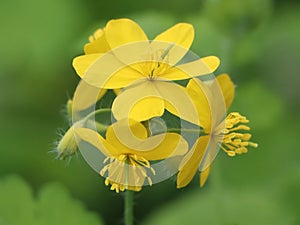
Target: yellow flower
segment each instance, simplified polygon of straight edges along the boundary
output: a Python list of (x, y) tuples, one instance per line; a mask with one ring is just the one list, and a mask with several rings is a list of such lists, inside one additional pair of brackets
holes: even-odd
[(105, 53), (109, 51), (110, 51), (110, 47), (107, 42), (106, 40), (105, 33), (105, 29), (99, 29), (95, 31), (94, 34), (89, 37), (89, 42), (91, 43), (87, 43), (84, 47), (84, 51), (86, 55), (90, 54)]
[(111, 190), (115, 190), (116, 192), (123, 191), (127, 189), (137, 191), (141, 190), (142, 186), (146, 184), (152, 185), (152, 178), (156, 174), (154, 170), (151, 166), (150, 161), (162, 160), (171, 157), (185, 154), (188, 147), (187, 143), (179, 134), (173, 133), (167, 133), (149, 137), (148, 136), (146, 128), (140, 123), (132, 120), (121, 120), (110, 126), (107, 130), (105, 139), (95, 131), (85, 128), (76, 128), (76, 133), (81, 140), (90, 144), (95, 147), (104, 154), (106, 158), (103, 163), (106, 164), (99, 172), (101, 176), (106, 176), (105, 185), (111, 185)]
[[(83, 82), (81, 82), (77, 88), (75, 95), (76, 95), (76, 93), (80, 92), (80, 96), (76, 96), (77, 100), (75, 106), (76, 106), (74, 110), (78, 111), (79, 110), (83, 110), (89, 107), (94, 104), (99, 100), (106, 94), (107, 90), (102, 88), (101, 89), (93, 87)], [(95, 55), (104, 54), (111, 50), (106, 40), (105, 35), (105, 29), (99, 29), (94, 32), (94, 34), (89, 37), (89, 43), (85, 44), (84, 49), (85, 57), (89, 58), (93, 58)], [(116, 89), (114, 90), (113, 90), (116, 95), (120, 93), (120, 89)], [(96, 100), (93, 96), (97, 96)]]
[[(251, 129), (245, 124), (249, 122), (247, 118), (235, 112), (231, 113), (224, 119), (225, 109), (228, 109), (232, 102), (234, 97), (234, 85), (227, 74), (222, 74), (215, 79), (217, 80), (210, 85), (206, 85), (198, 79), (191, 79), (186, 88), (197, 109), (200, 120), (199, 126), (203, 127), (206, 135), (200, 136), (189, 152), (182, 161), (179, 167), (179, 172), (177, 178), (177, 187), (180, 188), (186, 186), (193, 178), (198, 168), (200, 171), (200, 186), (203, 186), (210, 172), (210, 165), (215, 157), (218, 150), (220, 148), (230, 156), (234, 156), (237, 154), (247, 153), (247, 146), (253, 147), (257, 147), (257, 143), (249, 142), (251, 134), (243, 132)], [(224, 98), (219, 99), (216, 93), (219, 89)]]
[[(142, 121), (147, 120), (153, 117), (162, 115), (165, 108), (169, 110), (171, 104), (176, 104), (177, 108), (185, 102), (181, 96), (183, 92), (181, 86), (167, 81), (187, 79), (196, 76), (212, 73), (219, 66), (219, 60), (216, 56), (211, 56), (192, 61), (181, 65), (180, 61), (188, 51), (194, 39), (194, 30), (191, 24), (183, 23), (179, 23), (157, 36), (154, 40), (150, 41), (140, 26), (131, 20), (127, 19), (110, 20), (106, 26), (104, 31), (105, 39), (109, 46), (112, 50), (105, 54), (101, 53), (97, 53), (80, 56), (75, 58), (73, 62), (73, 66), (80, 77), (89, 84), (96, 87), (108, 89), (125, 88), (115, 100), (112, 107), (113, 114), (117, 120), (130, 117), (135, 120)], [(185, 109), (187, 114), (189, 109)]]

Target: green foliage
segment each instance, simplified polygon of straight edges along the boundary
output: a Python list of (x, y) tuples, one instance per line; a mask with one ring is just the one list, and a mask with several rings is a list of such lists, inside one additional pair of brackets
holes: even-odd
[(272, 8), (272, 0), (246, 0), (242, 2), (238, 0), (222, 0), (224, 1), (207, 0), (204, 4), (204, 16), (215, 23), (221, 31), (227, 33), (231, 35), (238, 35), (242, 34), (246, 30), (251, 29), (255, 29), (261, 22), (267, 19), (270, 15)]
[(289, 225), (295, 224), (296, 218), (292, 216), (290, 212), (282, 206), (276, 198), (276, 195), (269, 193), (265, 190), (248, 189), (248, 190), (241, 189), (227, 188), (223, 186), (216, 190), (211, 189), (203, 191), (198, 190), (188, 194), (183, 198), (173, 202), (158, 210), (153, 214), (149, 216), (144, 225), (180, 225), (185, 224), (196, 225), (200, 224), (211, 225), (236, 225), (241, 224), (245, 225), (262, 224), (267, 224), (280, 225), (284, 224)]
[[(2, 54), (6, 57), (1, 57), (0, 66), (7, 71), (12, 69), (20, 72), (19, 76), (59, 76), (52, 73), (60, 67), (60, 60), (67, 62), (67, 58), (73, 43), (70, 43), (70, 39), (74, 37), (79, 30), (78, 28), (88, 19), (84, 16), (79, 20), (76, 19), (78, 14), (84, 15), (86, 13), (79, 1), (63, 1), (55, 0), (53, 1), (47, 0), (42, 3), (36, 0), (25, 1), (19, 0), (14, 0), (10, 1), (1, 1), (0, 6), (0, 24), (2, 28), (0, 39)], [(9, 21), (9, 25), (5, 24)]]
[(103, 224), (96, 214), (87, 211), (83, 204), (73, 199), (70, 195), (67, 189), (56, 183), (49, 184), (43, 187), (39, 192), (37, 197), (34, 197), (33, 192), (26, 182), (17, 176), (9, 176), (0, 180), (0, 225), (13, 225), (17, 224), (30, 225), (51, 225), (55, 224), (74, 225), (81, 225), (92, 224), (99, 225)]
[(299, 108), (300, 105), (299, 92), (298, 88), (300, 83), (300, 79), (299, 75), (300, 67), (299, 61), (300, 55), (300, 32), (299, 25), (300, 15), (299, 13), (300, 7), (297, 6), (293, 8), (290, 7), (282, 9), (280, 14), (275, 18), (265, 30), (263, 39), (261, 40), (262, 44), (262, 49), (258, 64), (258, 71), (263, 74), (262, 79), (289, 103), (289, 105)]
[[(267, 89), (261, 81), (252, 79), (254, 80), (247, 83), (237, 84), (236, 91), (236, 96), (233, 102), (232, 109), (231, 107), (230, 111), (239, 111), (243, 114), (248, 115), (247, 117), (249, 118), (251, 123), (251, 127), (256, 131), (261, 130), (265, 130), (268, 128), (273, 127), (276, 122), (282, 114), (284, 110), (283, 108), (284, 106), (281, 100), (277, 96), (276, 98), (276, 93), (272, 93), (272, 91)], [(263, 116), (267, 114), (269, 116)], [(261, 112), (263, 108), (263, 113)]]

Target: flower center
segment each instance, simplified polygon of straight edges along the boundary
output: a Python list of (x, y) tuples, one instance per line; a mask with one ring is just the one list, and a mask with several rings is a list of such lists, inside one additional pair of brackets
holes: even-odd
[(244, 125), (250, 121), (244, 116), (243, 116), (236, 112), (233, 112), (228, 115), (225, 120), (225, 128), (222, 133), (224, 136), (223, 135), (223, 140), (221, 142), (221, 149), (226, 152), (229, 156), (234, 156), (237, 154), (242, 154), (247, 152), (248, 150), (247, 148), (248, 146), (257, 148), (255, 147), (259, 146), (255, 143), (249, 141), (251, 137), (251, 134), (247, 133), (243, 133), (246, 131), (250, 131), (250, 127), (246, 125)]
[(149, 53), (145, 58), (146, 58), (145, 62), (141, 65), (144, 76), (145, 76), (150, 80), (152, 81), (156, 79), (161, 75), (167, 71), (170, 67), (169, 63), (168, 65), (169, 59), (169, 53), (168, 55), (169, 49), (162, 49), (154, 52)]
[(105, 182), (106, 185), (111, 185), (111, 190), (115, 190), (118, 193), (127, 189), (136, 191), (140, 191), (146, 179), (151, 187), (152, 183), (152, 179), (147, 175), (147, 170), (151, 171), (154, 176), (155, 172), (151, 166), (148, 160), (142, 157), (135, 154), (122, 154), (117, 157), (107, 157), (104, 161), (104, 163), (110, 162), (99, 172), (101, 176), (107, 175)]

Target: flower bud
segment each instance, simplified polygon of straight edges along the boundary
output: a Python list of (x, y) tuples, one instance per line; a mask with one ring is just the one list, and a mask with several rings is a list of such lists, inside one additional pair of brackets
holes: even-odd
[(75, 154), (78, 150), (78, 148), (76, 142), (74, 130), (74, 126), (71, 126), (59, 142), (57, 146), (58, 159), (62, 160)]
[(66, 104), (66, 111), (69, 119), (72, 119), (72, 114), (73, 100), (71, 99), (69, 99)]

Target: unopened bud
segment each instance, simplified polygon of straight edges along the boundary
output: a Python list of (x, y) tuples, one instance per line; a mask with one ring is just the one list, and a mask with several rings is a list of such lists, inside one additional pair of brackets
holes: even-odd
[(59, 142), (57, 148), (58, 155), (58, 159), (62, 160), (75, 154), (78, 150), (78, 148), (76, 142), (74, 131), (74, 126), (73, 126), (71, 127), (70, 127), (68, 131), (67, 131)]
[(66, 109), (69, 120), (70, 119), (72, 118), (72, 114), (73, 100), (71, 99), (69, 99), (66, 104)]

